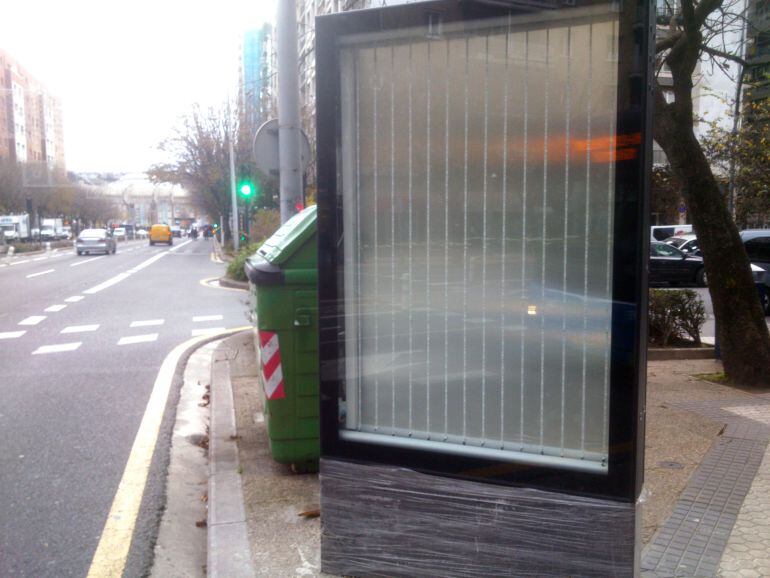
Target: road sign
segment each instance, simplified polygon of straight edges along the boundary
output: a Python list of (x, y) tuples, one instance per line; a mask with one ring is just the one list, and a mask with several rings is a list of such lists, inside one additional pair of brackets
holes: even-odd
[[(256, 132), (253, 143), (253, 153), (255, 162), (258, 169), (264, 173), (269, 174), (276, 173), (280, 170), (279, 153), (279, 124), (277, 119), (271, 119), (262, 124)], [(300, 145), (302, 170), (304, 170), (307, 166), (311, 157), (311, 151), (308, 136), (301, 130), (301, 141)]]

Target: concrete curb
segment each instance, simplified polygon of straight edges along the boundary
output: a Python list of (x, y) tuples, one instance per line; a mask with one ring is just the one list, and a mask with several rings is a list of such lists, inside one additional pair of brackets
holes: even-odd
[(247, 291), (249, 290), (249, 283), (235, 280), (227, 278), (226, 276), (219, 277), (219, 282), (220, 286), (225, 287)]
[(238, 453), (235, 437), (237, 432), (230, 375), (229, 359), (221, 353), (224, 341), (213, 354), (210, 391), (211, 401), (211, 413), (209, 431), (208, 538), (207, 559), (207, 575), (214, 577), (251, 578), (255, 576), (248, 536)]
[(715, 359), (715, 347), (703, 347), (699, 348), (693, 347), (691, 348), (648, 348), (647, 355), (648, 361), (675, 360), (704, 359)]

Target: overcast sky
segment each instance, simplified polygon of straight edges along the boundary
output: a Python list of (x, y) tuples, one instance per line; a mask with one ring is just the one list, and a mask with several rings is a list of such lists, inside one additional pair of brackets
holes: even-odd
[(217, 106), (237, 90), (238, 44), (243, 31), (274, 20), (275, 0), (221, 0), (216, 3), (198, 0), (133, 0), (129, 2), (111, 2), (103, 0), (5, 0), (0, 21), (0, 46), (5, 50), (62, 101), (67, 169), (78, 171), (144, 171), (151, 163), (164, 160), (156, 145), (170, 134), (179, 117), (189, 111), (194, 103)]

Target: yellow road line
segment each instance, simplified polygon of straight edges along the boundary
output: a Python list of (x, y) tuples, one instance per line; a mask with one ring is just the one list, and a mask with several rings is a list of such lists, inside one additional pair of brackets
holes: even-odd
[(192, 338), (175, 347), (162, 363), (124, 471), (115, 496), (88, 573), (89, 578), (121, 577), (124, 571), (145, 487), (163, 416), (176, 368), (185, 351), (196, 344), (252, 328), (245, 326), (226, 330), (218, 334)]

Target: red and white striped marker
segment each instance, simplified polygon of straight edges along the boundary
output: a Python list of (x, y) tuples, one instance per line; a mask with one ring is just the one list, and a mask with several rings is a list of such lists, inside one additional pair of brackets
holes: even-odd
[(285, 395), (280, 352), (279, 342), (277, 333), (266, 331), (259, 331), (263, 380), (263, 384), (266, 396), (268, 400), (282, 399), (286, 397)]

